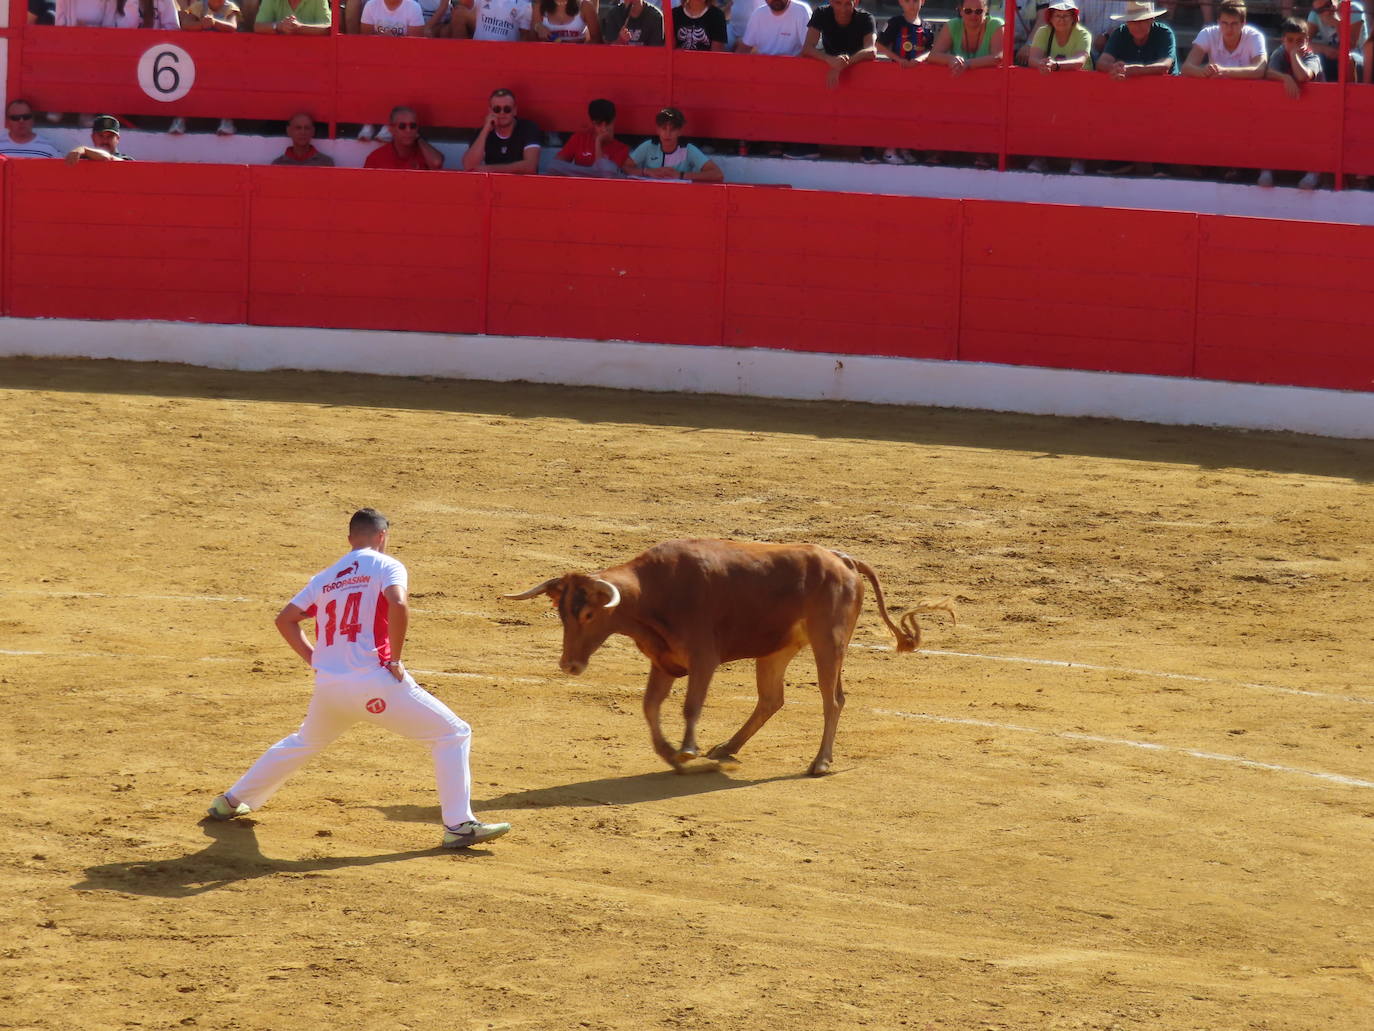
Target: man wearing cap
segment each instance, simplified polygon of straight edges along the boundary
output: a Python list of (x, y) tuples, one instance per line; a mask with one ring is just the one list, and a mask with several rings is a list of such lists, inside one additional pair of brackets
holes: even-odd
[(14, 98), (6, 107), (6, 122), (0, 129), (0, 157), (13, 158), (58, 158), (62, 155), (53, 145), (33, 131), (34, 111), (29, 102), (21, 98)]
[(1097, 63), (1098, 70), (1105, 72), (1114, 78), (1121, 79), (1149, 75), (1172, 75), (1179, 74), (1175, 36), (1171, 28), (1155, 20), (1166, 12), (1154, 6), (1151, 0), (1128, 0), (1123, 14), (1112, 15), (1112, 20), (1125, 22), (1109, 35), (1104, 51)]
[(118, 119), (111, 115), (105, 114), (94, 117), (91, 133), (92, 146), (78, 146), (67, 154), (65, 161), (73, 165), (81, 161), (128, 161), (133, 159), (118, 150), (120, 128)]

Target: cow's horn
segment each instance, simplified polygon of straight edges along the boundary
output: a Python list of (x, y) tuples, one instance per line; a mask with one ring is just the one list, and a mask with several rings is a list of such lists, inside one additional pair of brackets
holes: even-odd
[(561, 581), (563, 577), (553, 577), (521, 593), (500, 595), (503, 598), (513, 600), (525, 600), (547, 592), (552, 587)]
[(593, 583), (604, 587), (608, 589), (610, 593), (610, 599), (602, 606), (606, 609), (610, 609), (615, 607), (619, 604), (621, 599), (619, 590), (615, 585), (603, 579), (593, 579)]

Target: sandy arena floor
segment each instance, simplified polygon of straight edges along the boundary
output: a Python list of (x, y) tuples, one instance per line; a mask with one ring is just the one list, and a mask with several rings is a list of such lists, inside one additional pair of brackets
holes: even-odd
[[(985, 414), (313, 374), (256, 375), (104, 362), (1, 361), (0, 454), (9, 529), (0, 640), (4, 941), (0, 948), (0, 1027), (34, 1029), (849, 1029), (1374, 1029), (1374, 704), (1373, 444)], [(559, 626), (547, 603), (496, 600), (568, 569), (595, 570), (679, 535), (821, 541), (872, 563), (897, 607), (935, 593), (959, 597), (961, 625), (928, 617), (924, 652), (897, 656), (869, 598), (846, 671), (849, 696), (831, 777), (804, 777), (822, 726), (809, 654), (794, 662), (788, 704), (742, 753), (742, 766), (673, 775), (650, 750), (637, 699), (647, 664), (624, 638), (612, 640), (577, 680), (558, 673)], [(203, 807), (305, 712), (310, 676), (274, 633), (272, 616), (315, 570), (345, 551), (344, 521), (362, 503), (393, 517), (392, 550), (409, 565), (416, 614), (406, 656), (419, 678), (472, 724), (478, 814), (516, 824), (509, 837), (466, 855), (441, 852), (428, 754), (361, 726), (241, 824), (204, 826)], [(752, 666), (738, 663), (718, 675), (702, 724), (704, 747), (728, 737), (751, 709)]]

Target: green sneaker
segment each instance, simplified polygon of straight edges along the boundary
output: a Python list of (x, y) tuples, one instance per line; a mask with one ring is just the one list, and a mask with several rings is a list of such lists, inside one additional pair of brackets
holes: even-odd
[(225, 821), (250, 814), (251, 810), (247, 804), (240, 803), (235, 807), (230, 804), (225, 794), (219, 794), (213, 801), (207, 810), (207, 814), (212, 820)]
[(485, 824), (475, 820), (468, 821), (451, 828), (446, 826), (442, 844), (444, 849), (460, 849), (500, 837), (510, 831), (511, 827), (509, 823)]

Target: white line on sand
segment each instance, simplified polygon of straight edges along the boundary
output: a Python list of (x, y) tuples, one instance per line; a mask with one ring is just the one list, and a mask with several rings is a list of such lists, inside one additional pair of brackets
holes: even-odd
[(1247, 759), (1242, 757), (1140, 741), (1112, 738), (1075, 732), (1047, 730), (983, 720), (879, 709), (873, 709), (874, 714), (940, 723), (970, 726), (1114, 746), (1126, 747), (1185, 756), (1204, 760), (1231, 763), (1251, 768), (1298, 775), (1355, 787), (1374, 788), (1374, 782), (1337, 774), (1308, 770)]

